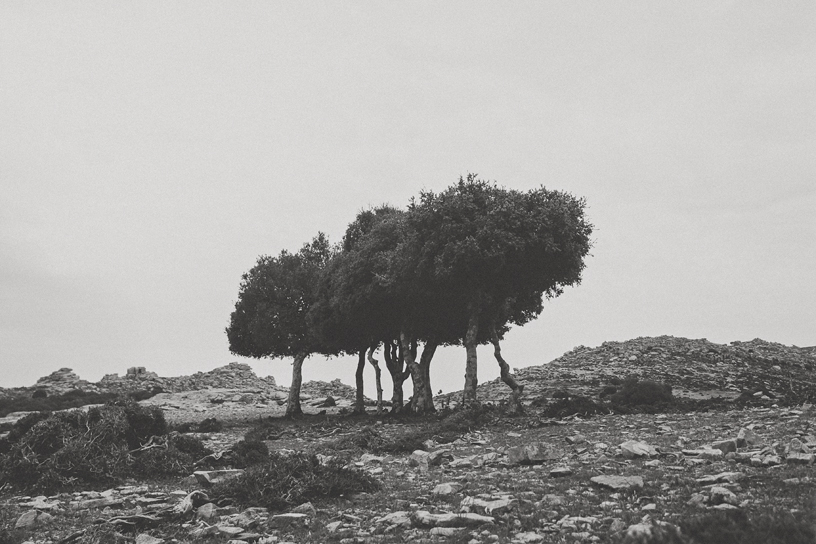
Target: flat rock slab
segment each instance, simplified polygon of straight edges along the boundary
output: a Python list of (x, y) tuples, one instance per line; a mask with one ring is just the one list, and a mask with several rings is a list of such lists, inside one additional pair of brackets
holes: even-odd
[(417, 524), (422, 526), (439, 527), (463, 527), (476, 526), (487, 523), (491, 524), (495, 523), (494, 518), (490, 516), (486, 516), (473, 513), (469, 513), (455, 514), (451, 513), (445, 514), (432, 514), (427, 511), (416, 511), (413, 517), (413, 521)]
[(557, 450), (550, 445), (543, 444), (534, 444), (512, 447), (507, 450), (508, 461), (512, 464), (535, 464), (542, 463), (546, 461), (558, 460), (563, 457), (563, 453)]
[(197, 480), (201, 485), (208, 486), (226, 481), (242, 475), (244, 471), (240, 469), (225, 469), (223, 470), (201, 471), (195, 471), (194, 474)]
[(743, 479), (746, 476), (740, 472), (723, 472), (718, 474), (705, 476), (697, 479), (697, 482), (701, 484), (706, 485), (725, 482), (730, 483), (735, 483)]
[(630, 440), (623, 443), (619, 446), (624, 457), (629, 459), (641, 457), (647, 457), (658, 456), (659, 453), (655, 447), (646, 443), (641, 441)]
[(608, 488), (616, 491), (627, 490), (635, 488), (642, 488), (644, 485), (643, 478), (639, 476), (628, 476), (606, 475), (599, 476), (591, 477), (591, 481), (599, 486)]
[(500, 515), (514, 508), (518, 504), (518, 500), (509, 498), (493, 500), (485, 500), (475, 497), (465, 497), (460, 504), (460, 507), (470, 509), (477, 509), (489, 515)]

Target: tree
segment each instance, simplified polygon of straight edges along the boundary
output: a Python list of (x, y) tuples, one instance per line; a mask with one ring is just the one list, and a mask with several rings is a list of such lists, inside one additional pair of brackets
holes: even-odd
[[(474, 173), (441, 193), (423, 192), (407, 214), (412, 239), (405, 252), (412, 260), (410, 274), (415, 284), (426, 285), (443, 296), (449, 327), (458, 328), (466, 351), (466, 370), (463, 402), (467, 405), (476, 403), (477, 367), (476, 345), (491, 341), (503, 380), (511, 389), (517, 402), (520, 389), (501, 354), (500, 340), (511, 324), (521, 325), (538, 316), (543, 308), (543, 297), (551, 298), (560, 295), (566, 286), (580, 283), (585, 257), (590, 249), (592, 226), (584, 217), (585, 201), (567, 193), (540, 188), (524, 192), (505, 189), (478, 179)], [(439, 309), (438, 301), (430, 311)]]
[(381, 206), (375, 209), (361, 211), (347, 229), (341, 245), (342, 250), (335, 255), (325, 268), (319, 282), (317, 301), (311, 314), (312, 324), (324, 343), (333, 346), (333, 350), (357, 355), (357, 411), (364, 410), (362, 393), (363, 379), (362, 373), (368, 351), (368, 360), (374, 368), (377, 380), (378, 406), (381, 406), (380, 367), (373, 355), (379, 345), (383, 344), (385, 361), (394, 385), (392, 403), (395, 412), (399, 412), (403, 406), (402, 385), (408, 374), (402, 371), (402, 357), (398, 358), (395, 341), (399, 334), (398, 323), (399, 310), (387, 274), (390, 258), (399, 238), (403, 212), (389, 206)]
[(327, 264), (333, 253), (325, 234), (320, 234), (294, 254), (284, 250), (277, 257), (261, 256), (254, 267), (243, 275), (235, 308), (230, 317), (230, 323), (226, 330), (231, 352), (238, 355), (260, 358), (293, 357), (293, 372), (286, 413), (290, 417), (302, 414), (299, 397), (302, 380), (302, 365), (307, 356), (314, 353), (333, 354), (330, 348), (324, 345), (315, 334), (307, 317), (316, 297), (316, 286), (321, 271)]

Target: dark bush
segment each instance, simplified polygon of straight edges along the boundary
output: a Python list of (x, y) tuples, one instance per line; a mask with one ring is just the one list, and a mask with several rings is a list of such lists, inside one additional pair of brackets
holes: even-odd
[(162, 388), (158, 386), (154, 386), (149, 389), (133, 391), (128, 394), (128, 398), (134, 401), (141, 401), (146, 400), (153, 397), (158, 394), (164, 392)]
[(332, 442), (328, 447), (339, 450), (357, 448), (378, 453), (409, 453), (419, 449), (424, 449), (424, 442), (430, 439), (440, 443), (449, 443), (471, 431), (484, 426), (493, 418), (494, 409), (488, 406), (484, 406), (465, 410), (458, 410), (439, 420), (424, 424), (419, 424), (409, 430), (404, 430), (391, 436), (382, 433), (372, 427), (365, 427), (349, 435), (340, 438)]
[(215, 418), (206, 418), (199, 423), (196, 427), (197, 432), (206, 433), (219, 432), (223, 430), (223, 424)]
[(44, 398), (48, 397), (47, 391), (45, 390), (40, 389), (33, 392), (32, 397), (32, 399), (37, 399)]
[(816, 541), (816, 534), (812, 520), (808, 521), (785, 511), (778, 511), (763, 513), (751, 519), (744, 511), (717, 512), (692, 518), (680, 524), (682, 532), (692, 542), (726, 544), (811, 544)]
[(244, 434), (244, 440), (251, 441), (273, 440), (278, 438), (281, 434), (281, 430), (277, 423), (270, 418), (266, 419), (260, 419)]
[(552, 398), (557, 399), (566, 399), (570, 397), (571, 396), (569, 392), (568, 391), (564, 389), (559, 389), (561, 390), (557, 390), (552, 393)]
[(269, 449), (263, 441), (241, 440), (232, 447), (231, 461), (235, 468), (244, 468), (261, 463), (265, 462), (269, 460)]
[(550, 404), (543, 410), (542, 414), (547, 417), (554, 418), (561, 418), (575, 415), (586, 416), (597, 414), (605, 414), (609, 413), (609, 409), (605, 406), (583, 396), (575, 395), (565, 399), (560, 399)]
[(91, 408), (86, 412), (79, 410), (27, 416), (19, 421), (12, 430), (5, 455), (0, 457), (0, 486), (7, 484), (17, 488), (42, 490), (46, 491), (73, 488), (79, 485), (105, 486), (115, 484), (134, 471), (147, 476), (188, 473), (198, 454), (204, 455), (208, 452), (199, 441), (190, 437), (165, 436), (166, 425), (162, 412), (157, 408), (146, 408), (131, 402), (121, 402)]
[(601, 390), (600, 394), (600, 398), (604, 398), (608, 396), (612, 395), (618, 392), (618, 387), (614, 385), (607, 385)]
[(122, 407), (128, 423), (125, 434), (128, 446), (132, 449), (138, 448), (149, 440), (153, 436), (159, 436), (167, 434), (168, 430), (163, 411), (158, 406), (143, 406), (131, 401), (119, 401), (113, 404)]
[(611, 396), (612, 405), (631, 406), (650, 406), (661, 405), (671, 403), (674, 399), (671, 386), (650, 380), (640, 380), (635, 376), (629, 376), (624, 381), (619, 391)]
[(168, 425), (168, 430), (172, 432), (184, 433), (188, 433), (195, 432), (195, 425), (190, 422), (182, 422), (184, 423), (172, 424)]
[(194, 458), (194, 461), (198, 460), (213, 452), (208, 448), (204, 446), (203, 442), (199, 439), (194, 437), (186, 436), (182, 434), (173, 433), (169, 435), (171, 446), (184, 453), (189, 455)]
[(116, 400), (118, 395), (110, 393), (103, 393), (87, 392), (80, 390), (72, 390), (60, 395), (55, 395), (44, 397), (36, 397), (25, 395), (0, 399), (0, 417), (4, 417), (10, 413), (24, 411), (33, 412), (65, 410), (92, 404), (102, 404)]
[(230, 499), (243, 507), (258, 506), (265, 507), (273, 511), (279, 511), (312, 500), (328, 497), (336, 497), (346, 494), (377, 489), (379, 484), (370, 475), (345, 468), (335, 461), (323, 466), (314, 455), (299, 453), (288, 455), (283, 455), (273, 452), (266, 463), (249, 467), (244, 474), (239, 477), (215, 486), (210, 496), (220, 500)]
[(50, 416), (50, 412), (34, 412), (24, 416), (14, 424), (8, 437), (9, 442), (14, 443), (16, 442), (24, 435), (37, 423), (46, 419)]

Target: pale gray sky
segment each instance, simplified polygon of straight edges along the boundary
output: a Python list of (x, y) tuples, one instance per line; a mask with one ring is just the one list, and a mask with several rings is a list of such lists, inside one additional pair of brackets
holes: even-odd
[[(322, 229), (336, 242), (359, 209), (387, 202), (401, 207), (422, 188), (441, 190), (469, 172), (518, 190), (544, 185), (586, 197), (597, 240), (581, 284), (548, 304), (538, 321), (510, 333), (503, 347), (511, 367), (545, 363), (577, 345), (665, 334), (725, 342), (758, 338), (798, 345), (816, 345), (816, 5), (812, 2), (204, 2), (182, 2), (1, 2), (0, 16), (0, 386), (26, 385), (65, 365), (91, 381), (136, 365), (167, 375), (190, 374), (241, 359), (229, 354), (225, 330), (242, 275), (260, 255), (296, 249)], [(432, 372), (435, 389), (461, 389), (465, 352), (452, 348), (439, 353)], [(353, 379), (353, 360), (310, 360), (304, 366), (304, 379)], [(289, 361), (252, 361), (255, 370), (289, 384)], [(489, 348), (480, 349), (480, 380), (499, 376)]]

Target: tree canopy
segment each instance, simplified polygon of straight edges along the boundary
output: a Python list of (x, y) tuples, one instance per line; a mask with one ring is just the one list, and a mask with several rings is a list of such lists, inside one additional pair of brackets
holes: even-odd
[(264, 256), (259, 257), (255, 266), (243, 275), (235, 308), (230, 317), (230, 323), (226, 330), (231, 352), (238, 355), (260, 358), (272, 358), (293, 357), (293, 383), (290, 391), (287, 414), (294, 415), (301, 413), (299, 394), (302, 362), (312, 353), (333, 354), (332, 350), (323, 343), (307, 317), (316, 297), (316, 286), (321, 272), (331, 257), (332, 249), (325, 235), (321, 233), (310, 243), (305, 245), (295, 254), (284, 250), (276, 257)]
[(492, 342), (502, 376), (518, 406), (521, 390), (501, 355), (500, 341), (512, 325), (523, 325), (541, 314), (544, 299), (559, 296), (567, 286), (579, 284), (591, 243), (592, 225), (585, 219), (585, 201), (570, 194), (541, 187), (525, 191), (509, 190), (469, 175), (440, 193), (424, 191), (403, 210), (388, 206), (361, 211), (349, 225), (341, 243), (333, 249), (322, 234), (294, 255), (284, 251), (277, 257), (260, 257), (255, 267), (245, 274), (228, 332), (232, 352), (257, 357), (301, 357), (311, 353), (345, 353), (358, 355), (358, 408), (362, 407), (362, 374), (366, 353), (380, 376), (372, 353), (380, 344), (395, 387), (392, 399), (396, 411), (402, 406), (402, 382), (410, 374), (415, 391), (409, 408), (417, 413), (434, 409), (430, 384), (430, 364), (438, 345), (464, 345), (466, 354), (464, 404), (476, 402), (476, 345)]

